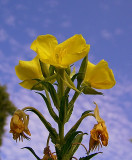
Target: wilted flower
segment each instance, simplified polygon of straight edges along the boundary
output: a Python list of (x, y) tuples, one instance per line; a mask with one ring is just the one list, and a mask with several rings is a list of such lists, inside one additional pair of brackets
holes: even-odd
[(105, 146), (109, 145), (108, 144), (108, 138), (109, 138), (107, 130), (105, 123), (105, 121), (101, 118), (99, 114), (99, 110), (97, 104), (94, 102), (96, 105), (96, 109), (95, 107), (94, 114), (96, 119), (98, 123), (97, 125), (96, 123), (90, 133), (91, 134), (90, 138), (89, 147), (89, 151), (92, 151), (96, 149), (97, 147), (99, 150), (100, 145), (102, 148), (102, 145)]
[(42, 35), (38, 36), (36, 40), (31, 44), (31, 49), (35, 51), (38, 55), (41, 61), (45, 63), (50, 64), (57, 67), (66, 68), (71, 64), (81, 59), (87, 55), (89, 51), (90, 47), (90, 45), (86, 44), (86, 42), (82, 35), (77, 35), (77, 34), (63, 42), (64, 43), (59, 44), (54, 36), (47, 34), (49, 35)]
[(39, 61), (38, 56), (36, 56), (33, 60), (29, 61), (22, 61), (20, 60), (18, 65), (15, 68), (16, 74), (20, 80), (24, 81), (18, 84), (22, 85), (21, 86), (27, 89), (31, 89), (37, 82), (38, 81), (32, 79), (44, 79), (44, 77), (43, 77)]
[(47, 146), (44, 150), (44, 158), (43, 156), (42, 160), (57, 160), (57, 156), (55, 154), (54, 156), (52, 152), (51, 154), (51, 149), (50, 151), (49, 146)]
[(18, 138), (20, 142), (21, 139), (23, 142), (23, 138), (25, 138), (29, 140), (30, 138), (25, 135), (25, 133), (30, 136), (31, 136), (31, 134), (28, 128), (29, 117), (26, 113), (25, 115), (25, 112), (21, 110), (19, 110), (15, 111), (15, 112), (12, 118), (11, 117), (10, 128), (10, 133), (14, 134), (13, 135), (13, 139), (17, 141)]
[(108, 66), (108, 64), (105, 60), (101, 60), (97, 65), (95, 65), (88, 61), (87, 69), (86, 72), (84, 80), (84, 84), (85, 83), (89, 85), (94, 88), (99, 89), (108, 89), (112, 88), (115, 84), (116, 83), (115, 80), (113, 72)]

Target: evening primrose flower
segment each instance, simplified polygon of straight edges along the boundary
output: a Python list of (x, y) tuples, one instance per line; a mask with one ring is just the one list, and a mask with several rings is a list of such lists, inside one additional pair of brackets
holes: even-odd
[(57, 40), (53, 35), (49, 35), (49, 34), (47, 35), (42, 35), (38, 36), (36, 40), (35, 39), (31, 45), (31, 49), (35, 51), (38, 55), (41, 61), (47, 64), (62, 68), (66, 68), (71, 64), (83, 58), (88, 54), (90, 48), (90, 44), (86, 44), (86, 42), (82, 35), (79, 35), (77, 34), (70, 38), (60, 44), (58, 44)]
[(84, 80), (84, 83), (89, 85), (94, 88), (99, 89), (108, 89), (112, 88), (115, 84), (116, 83), (113, 72), (108, 66), (108, 64), (105, 60), (101, 60), (97, 65), (95, 65), (88, 61), (87, 69), (86, 72)]
[(102, 144), (103, 146), (107, 146), (108, 144), (108, 140), (109, 138), (107, 130), (105, 123), (105, 121), (100, 117), (99, 112), (98, 105), (94, 102), (96, 105), (96, 109), (95, 107), (94, 114), (96, 119), (98, 123), (97, 125), (96, 123), (90, 133), (91, 134), (90, 138), (89, 147), (89, 151), (92, 151), (96, 149), (97, 147), (99, 151), (99, 149), (100, 145), (102, 148)]
[(16, 74), (20, 80), (22, 80), (21, 84), (20, 82), (19, 84), (23, 87), (27, 89), (31, 89), (37, 82), (38, 81), (32, 79), (42, 79), (40, 80), (44, 79), (43, 75), (42, 75), (39, 59), (37, 55), (33, 60), (29, 61), (22, 61), (20, 60), (18, 65), (15, 68)]
[(12, 118), (11, 117), (10, 128), (10, 133), (14, 134), (13, 135), (13, 139), (17, 141), (18, 138), (20, 142), (21, 139), (23, 142), (23, 138), (25, 138), (29, 140), (30, 138), (25, 135), (25, 133), (30, 136), (31, 136), (31, 134), (28, 128), (29, 117), (26, 113), (25, 115), (25, 112), (21, 110), (19, 110), (15, 111), (15, 112)]

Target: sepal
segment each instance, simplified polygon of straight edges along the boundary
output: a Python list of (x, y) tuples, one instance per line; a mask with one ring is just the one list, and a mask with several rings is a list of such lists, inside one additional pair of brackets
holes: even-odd
[(103, 93), (101, 92), (99, 92), (94, 89), (89, 85), (87, 85), (83, 83), (82, 85), (83, 91), (84, 94), (95, 95), (103, 95)]
[(42, 74), (44, 78), (45, 78), (49, 76), (49, 71), (48, 67), (49, 69), (48, 65), (39, 60), (40, 65)]
[(77, 78), (78, 84), (79, 87), (82, 82), (84, 80), (87, 67), (88, 59), (88, 53), (84, 58), (82, 62), (80, 67), (79, 72), (80, 73)]

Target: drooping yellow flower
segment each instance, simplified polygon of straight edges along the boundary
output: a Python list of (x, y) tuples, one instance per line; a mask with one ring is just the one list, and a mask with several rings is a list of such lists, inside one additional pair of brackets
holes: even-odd
[(83, 58), (88, 54), (90, 47), (90, 45), (86, 44), (86, 42), (82, 35), (77, 35), (77, 34), (63, 42), (64, 43), (59, 44), (54, 36), (47, 34), (49, 35), (42, 35), (38, 36), (36, 40), (35, 39), (31, 45), (31, 49), (35, 51), (38, 55), (41, 61), (47, 64), (50, 64), (57, 67), (66, 68), (71, 64)]
[(31, 134), (28, 128), (29, 117), (26, 113), (25, 115), (25, 112), (21, 110), (19, 110), (15, 111), (15, 112), (12, 118), (11, 117), (10, 128), (10, 133), (14, 134), (13, 135), (13, 139), (17, 141), (18, 138), (20, 142), (21, 139), (23, 142), (23, 138), (30, 139), (30, 138), (25, 135), (25, 133), (30, 136), (31, 136)]
[(48, 148), (50, 147), (48, 145), (44, 150), (44, 155), (42, 159), (40, 160), (50, 160), (48, 159), (53, 160), (57, 160), (57, 156), (50, 152), (52, 151)]
[(105, 60), (101, 60), (97, 65), (95, 65), (88, 61), (87, 69), (86, 72), (84, 80), (84, 83), (88, 84), (92, 87), (98, 89), (108, 89), (112, 88), (115, 84), (116, 83), (113, 72), (108, 66), (108, 64)]
[(21, 86), (27, 89), (31, 89), (37, 82), (38, 81), (32, 79), (44, 79), (42, 74), (40, 65), (39, 60), (37, 55), (33, 60), (29, 61), (22, 61), (20, 60), (18, 65), (15, 68), (16, 74), (20, 80), (24, 81), (18, 84), (22, 85)]
[(92, 151), (96, 149), (97, 147), (99, 151), (99, 149), (100, 145), (102, 148), (102, 144), (103, 146), (107, 146), (108, 144), (108, 140), (109, 138), (107, 130), (105, 123), (105, 121), (100, 117), (99, 112), (98, 105), (94, 102), (96, 105), (96, 109), (95, 107), (94, 114), (96, 119), (98, 123), (97, 125), (96, 123), (90, 133), (91, 134), (89, 144), (89, 151)]

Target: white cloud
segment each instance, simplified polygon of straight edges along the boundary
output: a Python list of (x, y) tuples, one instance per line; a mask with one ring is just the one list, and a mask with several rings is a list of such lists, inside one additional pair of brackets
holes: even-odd
[(9, 4), (7, 3), (11, 0), (1, 0), (1, 3), (4, 5)]
[(109, 10), (109, 5), (104, 3), (104, 2), (100, 4), (100, 7), (104, 10), (106, 11)]
[(115, 28), (115, 34), (118, 35), (122, 35), (123, 34), (123, 30), (121, 28), (117, 28), (116, 30)]
[(67, 28), (71, 27), (71, 22), (68, 20), (67, 20), (61, 23), (61, 25), (62, 27)]
[(52, 24), (52, 20), (48, 18), (44, 19), (43, 25), (44, 27), (48, 27)]
[(114, 31), (111, 31), (111, 32), (105, 29), (104, 28), (101, 32), (101, 35), (104, 39), (109, 40), (116, 37), (117, 36), (119, 36), (123, 34), (123, 32), (124, 34), (123, 29), (119, 28), (115, 28), (117, 29), (114, 29)]
[(24, 5), (22, 4), (17, 4), (16, 7), (17, 10), (24, 10), (28, 8)]
[(1, 42), (5, 41), (8, 37), (7, 33), (6, 33), (5, 29), (1, 28), (0, 29), (0, 42)]
[(28, 35), (32, 38), (35, 38), (37, 35), (37, 33), (35, 29), (31, 28), (27, 28), (26, 31)]
[(59, 3), (58, 0), (48, 0), (46, 1), (49, 6), (49, 7), (53, 8), (57, 6), (58, 6)]
[(5, 19), (5, 23), (10, 26), (15, 26), (15, 17), (12, 15), (11, 15), (7, 16), (7, 18)]
[(112, 34), (108, 31), (107, 30), (103, 30), (102, 29), (101, 34), (103, 38), (108, 40), (112, 38)]

